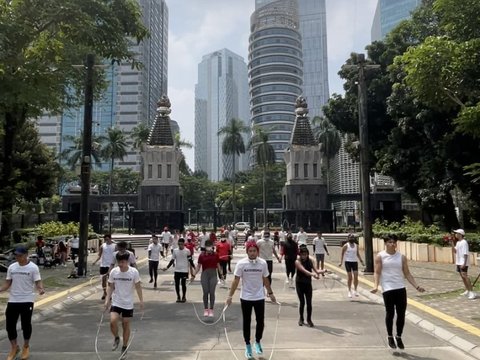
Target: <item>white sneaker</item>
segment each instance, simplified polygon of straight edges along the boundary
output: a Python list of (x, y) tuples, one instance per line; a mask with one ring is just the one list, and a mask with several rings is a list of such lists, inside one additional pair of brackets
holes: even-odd
[(354, 291), (354, 295), (355, 297), (359, 297), (359, 293), (356, 291)]
[(286, 284), (290, 284), (290, 280), (288, 277), (285, 282)]
[(351, 298), (352, 298), (352, 292), (350, 291), (348, 291), (348, 297)]
[(471, 290), (468, 294), (468, 299), (471, 300), (476, 299), (476, 294), (472, 291)]
[(465, 290), (462, 294), (461, 292), (461, 296), (468, 296), (469, 292), (467, 289), (466, 292)]

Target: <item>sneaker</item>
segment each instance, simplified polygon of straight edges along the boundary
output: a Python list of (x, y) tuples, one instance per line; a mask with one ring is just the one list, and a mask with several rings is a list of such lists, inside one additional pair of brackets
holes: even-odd
[(354, 295), (355, 297), (359, 297), (359, 293), (356, 291), (354, 291)]
[(123, 360), (127, 359), (127, 346), (122, 346), (121, 355), (119, 359), (119, 360)]
[(288, 277), (285, 282), (286, 284), (290, 284), (290, 280)]
[(101, 296), (101, 300), (105, 300), (106, 296), (106, 294), (103, 294), (102, 298)]
[(298, 324), (299, 326), (303, 326), (305, 324), (303, 319), (299, 319)]
[(468, 294), (468, 297), (466, 297), (470, 300), (472, 300), (476, 299), (476, 294), (472, 291), (471, 290)]
[(205, 308), (203, 316), (206, 317), (210, 316), (209, 315), (209, 311), (210, 310), (206, 309)]
[(16, 349), (12, 349), (8, 355), (7, 358), (7, 360), (13, 360), (17, 358), (17, 356), (20, 352), (20, 347), (18, 346), (17, 345)]
[(263, 349), (260, 343), (259, 342), (255, 342), (254, 345), (255, 351), (257, 355), (262, 355), (263, 353)]
[(30, 353), (29, 350), (29, 346), (24, 346), (22, 349), (21, 355), (20, 359), (23, 360), (28, 360), (29, 358)]
[(396, 336), (395, 338), (396, 342), (398, 348), (403, 350), (405, 348), (401, 337), (400, 336)]
[(307, 323), (309, 327), (314, 327), (314, 325), (312, 321), (311, 320), (307, 320)]
[(252, 348), (250, 344), (249, 344), (247, 345), (246, 346), (245, 352), (245, 356), (247, 359), (251, 359), (253, 357)]
[(395, 342), (393, 336), (388, 336), (387, 338), (388, 346), (393, 349), (397, 349), (395, 348), (397, 347)]
[(187, 302), (186, 301), (186, 297), (184, 296), (181, 301), (183, 303)]
[(182, 302), (180, 298), (178, 297), (176, 301), (176, 303), (181, 303)]
[(214, 313), (213, 309), (210, 309), (208, 313), (208, 317), (213, 318), (214, 317)]
[(155, 282), (153, 286), (154, 289), (158, 288), (157, 287), (157, 283)]
[(347, 294), (348, 298), (352, 298), (352, 292), (350, 291), (348, 291), (348, 296)]
[(119, 345), (120, 339), (118, 336), (114, 338), (114, 341), (112, 347), (112, 351), (118, 350), (117, 349)]
[(151, 279), (150, 278), (149, 283), (153, 283), (153, 279)]
[(461, 296), (468, 296), (469, 291), (467, 290), (462, 293), (461, 292)]

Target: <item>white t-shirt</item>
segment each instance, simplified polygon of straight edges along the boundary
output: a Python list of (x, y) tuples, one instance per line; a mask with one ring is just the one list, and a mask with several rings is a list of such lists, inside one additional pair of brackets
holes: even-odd
[(118, 266), (112, 270), (108, 279), (109, 283), (115, 286), (112, 297), (112, 305), (124, 309), (129, 310), (134, 308), (134, 296), (135, 284), (140, 283), (140, 277), (139, 273), (137, 269), (130, 266), (126, 272), (122, 272)]
[(398, 252), (392, 255), (389, 254), (384, 250), (378, 254), (382, 261), (382, 268), (380, 281), (382, 286), (383, 292), (399, 289), (405, 288), (403, 268), (402, 254)]
[(150, 255), (148, 260), (153, 261), (159, 261), (160, 257), (160, 254), (163, 250), (163, 246), (159, 243), (155, 244), (153, 243), (148, 245), (148, 252), (150, 252)]
[(313, 243), (315, 247), (315, 254), (325, 254), (325, 241), (323, 237), (320, 238), (316, 237), (315, 237), (313, 241)]
[(350, 247), (350, 243), (347, 243), (346, 246), (345, 258), (345, 262), (358, 262), (357, 253), (357, 247), (356, 243), (353, 244), (353, 248), (351, 245)]
[[(137, 266), (136, 265), (136, 260), (135, 256), (131, 251), (127, 250), (126, 251), (129, 255), (129, 265), (133, 267)], [(111, 264), (109, 265), (113, 266), (117, 266), (118, 264), (118, 260), (117, 262), (116, 256), (119, 252), (120, 251), (115, 251), (113, 255), (113, 260)]]
[(242, 279), (242, 284), (240, 298), (244, 300), (249, 300), (253, 301), (258, 300), (263, 300), (265, 297), (264, 291), (263, 278), (269, 275), (267, 264), (265, 260), (258, 258), (252, 261), (247, 257), (238, 262), (235, 268), (234, 275)]
[(210, 235), (206, 234), (201, 233), (203, 234), (199, 235), (200, 246), (201, 248), (205, 248), (205, 244), (208, 239), (209, 241), (209, 236)]
[(298, 245), (303, 245), (301, 244), (307, 245), (308, 235), (306, 232), (298, 232), (296, 236), (296, 238)]
[(172, 236), (170, 232), (168, 231), (164, 231), (160, 236), (162, 239), (162, 243), (165, 244), (169, 244), (172, 238)]
[(455, 244), (456, 254), (456, 265), (464, 266), (462, 265), (468, 266), (469, 264), (469, 256), (467, 256), (467, 260), (465, 262), (465, 255), (469, 255), (469, 247), (468, 242), (464, 239), (457, 241), (456, 246)]
[(270, 239), (266, 240), (267, 239), (261, 239), (257, 241), (257, 245), (259, 248), (259, 257), (267, 261), (272, 261), (273, 259), (274, 242)]
[(110, 267), (115, 261), (114, 254), (115, 252), (116, 244), (112, 242), (111, 244), (104, 243), (101, 245), (102, 251), (101, 261), (100, 266), (103, 267)]
[(247, 240), (248, 241), (252, 241), (257, 242), (258, 240), (257, 236), (255, 235), (250, 235)]
[(80, 241), (78, 237), (71, 238), (69, 242), (72, 249), (78, 249), (79, 247), (79, 241)]
[(189, 261), (191, 258), (191, 251), (186, 248), (185, 248), (181, 250), (178, 248), (173, 250), (172, 259), (176, 260), (175, 261), (175, 272), (189, 273)]
[(41, 280), (41, 278), (38, 266), (32, 262), (28, 262), (25, 266), (21, 266), (16, 262), (8, 267), (6, 279), (12, 281), (10, 289), (9, 302), (14, 303), (33, 303), (35, 299), (35, 282)]

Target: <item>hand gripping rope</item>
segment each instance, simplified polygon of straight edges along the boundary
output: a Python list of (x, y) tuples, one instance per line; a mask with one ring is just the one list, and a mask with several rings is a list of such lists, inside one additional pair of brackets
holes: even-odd
[[(269, 360), (272, 360), (276, 343), (280, 315), (281, 309), (281, 303), (277, 302), (275, 303), (278, 305), (278, 309), (276, 323), (274, 334), (274, 336), (272, 346), (272, 350), (270, 355)], [(225, 315), (227, 307), (225, 307), (223, 313), (222, 311), (222, 316), (224, 324), (224, 332), (226, 337), (227, 343), (229, 347), (231, 352), (236, 360), (239, 360), (234, 351), (231, 344), (229, 339), (228, 334), (226, 323), (226, 319)]]
[[(105, 309), (102, 313), (100, 320), (98, 325), (97, 332), (95, 339), (95, 349), (96, 355), (98, 360), (102, 360), (102, 359), (98, 350), (98, 340), (100, 332), (101, 327), (103, 323), (104, 317), (106, 311)], [(119, 358), (119, 360), (125, 359), (125, 356), (129, 349), (134, 339), (135, 335), (137, 331), (136, 327), (131, 333), (131, 335), (128, 343), (126, 348), (121, 354)], [(142, 321), (144, 317), (144, 311), (142, 311), (142, 315), (141, 316), (140, 321)]]

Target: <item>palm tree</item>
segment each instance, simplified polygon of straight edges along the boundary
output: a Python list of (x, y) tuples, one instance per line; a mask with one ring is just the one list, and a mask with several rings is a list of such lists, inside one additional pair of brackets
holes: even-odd
[(113, 176), (114, 164), (115, 160), (122, 160), (127, 154), (127, 150), (128, 146), (125, 134), (121, 129), (114, 127), (107, 129), (107, 135), (103, 137), (103, 141), (106, 143), (102, 151), (103, 158), (110, 161), (111, 165), (110, 173), (110, 177), (109, 194), (113, 193), (112, 192), (113, 184)]
[(174, 145), (176, 149), (180, 150), (183, 156), (181, 161), (179, 165), (179, 170), (184, 174), (189, 175), (191, 174), (191, 170), (186, 162), (185, 157), (182, 152), (181, 148), (185, 148), (189, 149), (193, 148), (193, 144), (187, 140), (181, 138), (180, 132), (176, 132), (174, 136)]
[[(83, 149), (83, 132), (80, 132), (79, 136), (67, 135), (63, 136), (63, 140), (67, 142), (71, 142), (73, 144), (68, 148), (64, 149), (60, 154), (60, 159), (66, 160), (67, 164), (71, 170), (75, 170), (76, 166), (79, 165), (80, 161), (82, 157)], [(94, 137), (92, 143), (92, 149), (91, 154), (95, 164), (101, 164), (101, 148), (100, 144), (101, 140), (99, 137)]]
[(224, 136), (222, 144), (222, 152), (228, 155), (232, 155), (232, 200), (233, 218), (233, 222), (235, 222), (235, 212), (236, 208), (235, 199), (236, 174), (235, 163), (236, 156), (245, 153), (246, 148), (242, 134), (247, 133), (249, 129), (242, 120), (238, 119), (232, 118), (227, 124), (218, 131), (218, 136)]
[(327, 192), (330, 193), (330, 160), (333, 159), (338, 152), (341, 146), (341, 135), (337, 128), (326, 118), (316, 116), (312, 120), (312, 124), (314, 127), (314, 133), (316, 138), (318, 142), (322, 144), (322, 149), (325, 154), (326, 162), (327, 188)]
[(141, 122), (136, 126), (132, 129), (131, 136), (133, 140), (133, 148), (136, 149), (141, 149), (143, 145), (147, 143), (150, 132), (150, 129), (146, 123), (147, 122)]
[(276, 160), (275, 152), (273, 146), (268, 143), (270, 132), (267, 130), (259, 126), (255, 126), (253, 130), (253, 135), (249, 145), (250, 148), (255, 148), (256, 165), (262, 167), (262, 182), (263, 204), (263, 211), (264, 227), (267, 223), (267, 214), (266, 191), (266, 174), (268, 166), (274, 164)]

